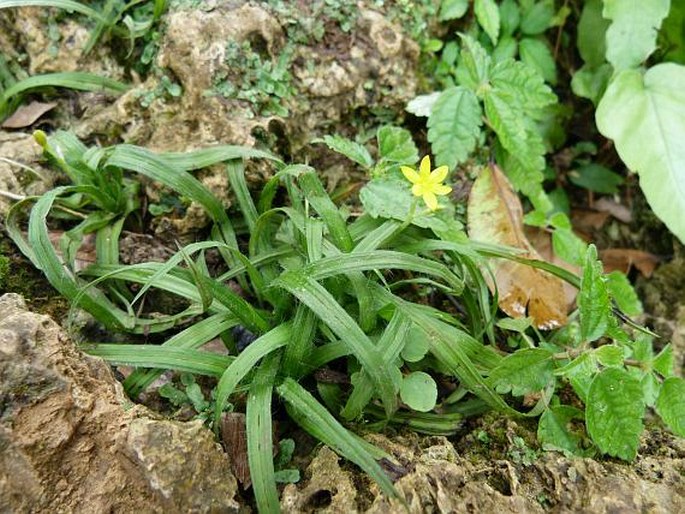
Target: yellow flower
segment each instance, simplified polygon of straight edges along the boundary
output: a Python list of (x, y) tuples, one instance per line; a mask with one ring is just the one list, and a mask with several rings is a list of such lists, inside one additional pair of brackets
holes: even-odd
[(412, 192), (416, 197), (421, 196), (429, 209), (434, 212), (438, 207), (438, 201), (436, 195), (446, 195), (451, 192), (451, 188), (441, 183), (447, 178), (448, 170), (448, 166), (440, 166), (431, 172), (431, 164), (429, 156), (425, 156), (421, 161), (418, 174), (413, 168), (405, 166), (401, 166), (401, 170), (406, 179), (412, 183)]

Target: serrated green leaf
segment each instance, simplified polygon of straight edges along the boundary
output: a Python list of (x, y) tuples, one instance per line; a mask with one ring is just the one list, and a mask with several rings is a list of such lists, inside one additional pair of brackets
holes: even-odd
[(534, 321), (532, 317), (523, 317), (519, 318), (503, 318), (497, 321), (496, 326), (503, 329), (517, 332), (522, 333), (532, 326)]
[(673, 349), (671, 343), (667, 344), (653, 360), (653, 369), (665, 377), (669, 377), (673, 375), (674, 367)]
[(496, 367), (492, 371), (487, 381), (498, 393), (503, 394), (510, 391), (515, 396), (522, 396), (529, 393), (541, 391), (554, 380), (554, 364), (552, 358), (552, 352), (538, 348), (520, 350), (508, 356)]
[(656, 403), (656, 409), (661, 418), (674, 433), (685, 438), (685, 380), (679, 377), (669, 377), (663, 383), (658, 397)]
[(428, 121), (428, 138), (432, 146), (432, 150), (436, 157), (437, 166), (446, 165), (452, 170), (457, 164), (465, 161), (475, 148), (482, 121), (481, 109), (477, 98), (473, 92), (463, 87), (453, 87), (444, 91), (437, 100)]
[(596, 111), (597, 126), (603, 135), (614, 140), (619, 155), (627, 167), (639, 174), (641, 187), (653, 211), (681, 241), (685, 242), (685, 180), (685, 124), (685, 66), (667, 63), (654, 66), (644, 74), (638, 70), (627, 70), (620, 73), (612, 80)]
[(475, 0), (474, 5), (474, 12), (479, 24), (489, 36), (493, 44), (496, 45), (498, 41), (500, 28), (500, 13), (496, 3), (492, 0)]
[(629, 316), (636, 316), (643, 313), (643, 306), (636, 292), (631, 284), (625, 274), (617, 270), (605, 275), (605, 283), (608, 291), (611, 297), (622, 311)]
[(527, 35), (536, 35), (543, 32), (553, 25), (555, 13), (554, 0), (540, 0), (542, 1), (536, 2), (522, 13), (521, 24), (521, 31)]
[(421, 412), (427, 412), (431, 410), (435, 407), (437, 398), (437, 385), (431, 376), (426, 373), (418, 371), (411, 373), (403, 378), (400, 387), (400, 396), (403, 402), (413, 410)]
[(539, 421), (537, 433), (538, 438), (545, 449), (552, 449), (561, 450), (577, 456), (586, 456), (588, 452), (581, 449), (580, 445), (582, 441), (582, 435), (569, 429), (573, 420), (583, 420), (583, 412), (579, 409), (566, 405), (559, 405), (548, 408), (542, 415)]
[(643, 430), (643, 420), (645, 408), (642, 387), (639, 380), (631, 374), (623, 369), (615, 368), (608, 368), (597, 375), (592, 381), (586, 403), (586, 426), (591, 437), (603, 453), (630, 461), (636, 456), (640, 437)]
[(603, 345), (593, 351), (594, 356), (600, 364), (606, 367), (623, 367), (624, 358), (623, 349), (616, 345)]
[(500, 40), (498, 44), (492, 52), (491, 56), (494, 63), (515, 58), (518, 52), (518, 43), (516, 39), (510, 36), (503, 36)]
[(355, 162), (366, 168), (370, 168), (373, 164), (373, 159), (366, 148), (358, 143), (338, 135), (326, 135), (320, 140), (316, 140), (313, 142), (323, 142), (332, 150), (345, 156)]
[(550, 88), (545, 84), (543, 79), (534, 68), (523, 62), (511, 60), (506, 60), (493, 65), (489, 78), (494, 89), (500, 92), (504, 92), (509, 95), (516, 106), (522, 108), (526, 114), (538, 109), (544, 108), (556, 102), (557, 98)]
[(536, 70), (543, 78), (547, 82), (551, 84), (556, 84), (557, 80), (556, 63), (551, 51), (549, 47), (542, 40), (531, 38), (522, 38), (519, 43), (519, 53), (521, 61)]
[(439, 16), (439, 21), (446, 21), (460, 18), (467, 12), (469, 5), (469, 0), (442, 0), (440, 7)]
[(661, 388), (661, 383), (654, 373), (646, 373), (641, 380), (641, 384), (643, 392), (643, 396), (647, 407), (654, 407), (656, 401), (658, 397), (659, 392)]
[(377, 133), (377, 138), (380, 158), (393, 163), (409, 165), (414, 165), (419, 159), (418, 150), (409, 131), (400, 127), (390, 126), (382, 126)]
[(606, 33), (606, 58), (614, 67), (618, 71), (637, 67), (647, 59), (656, 48), (657, 32), (664, 18), (669, 14), (670, 0), (643, 0), (637, 1), (615, 0), (604, 0), (603, 17), (612, 21)]
[(461, 35), (462, 47), (457, 68), (455, 73), (458, 83), (480, 96), (483, 94), (481, 87), (486, 85), (488, 80), (491, 64), (491, 59), (485, 49), (475, 40), (471, 36)]
[(597, 68), (605, 62), (606, 45), (605, 36), (606, 31), (610, 24), (609, 20), (605, 19), (602, 15), (603, 4), (602, 0), (586, 0), (577, 26), (577, 48), (582, 58), (589, 68)]
[(578, 70), (573, 76), (571, 82), (571, 87), (574, 94), (580, 97), (591, 100), (595, 106), (598, 104), (605, 92), (614, 70), (610, 64), (606, 63), (597, 68), (593, 68), (585, 65)]
[(586, 342), (594, 341), (603, 336), (609, 324), (609, 319), (611, 308), (607, 289), (602, 276), (602, 264), (597, 259), (597, 251), (595, 245), (589, 245), (585, 256), (585, 260), (578, 299), (578, 303), (580, 314), (580, 323), (581, 339)]

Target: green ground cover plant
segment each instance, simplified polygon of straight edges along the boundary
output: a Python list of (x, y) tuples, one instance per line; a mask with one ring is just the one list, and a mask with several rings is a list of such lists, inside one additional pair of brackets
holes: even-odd
[[(367, 472), (387, 495), (398, 496), (380, 461), (393, 458), (358, 435), (363, 431), (400, 425), (425, 434), (453, 435), (467, 416), (494, 410), (509, 416), (537, 419), (540, 444), (570, 455), (635, 458), (649, 409), (678, 436), (685, 436), (685, 380), (676, 376), (670, 344), (654, 349), (652, 333), (629, 320), (641, 307), (624, 274), (604, 274), (595, 246), (579, 239), (571, 229), (565, 191), (548, 187), (556, 177), (545, 156), (567, 143), (561, 127), (568, 114), (556, 93), (564, 77), (549, 31), (573, 48), (564, 26), (577, 9), (577, 47), (585, 65), (575, 72), (569, 87), (596, 107), (597, 128), (613, 141), (626, 166), (637, 173), (650, 204), (678, 238), (685, 239), (682, 223), (684, 158), (681, 146), (685, 113), (683, 50), (679, 45), (684, 9), (668, 0), (651, 0), (639, 8), (610, 0), (563, 3), (546, 0), (446, 0), (431, 6), (440, 21), (459, 24), (459, 30), (422, 42), (432, 90), (410, 102), (408, 111), (426, 120), (426, 137), (434, 158), (422, 155), (411, 131), (386, 124), (365, 145), (332, 133), (312, 141), (346, 157), (369, 175), (354, 205), (336, 205), (313, 166), (285, 162), (270, 152), (224, 144), (185, 153), (156, 153), (136, 145), (88, 146), (69, 131), (34, 132), (46, 160), (69, 184), (17, 202), (6, 217), (7, 230), (17, 246), (74, 307), (85, 310), (110, 331), (131, 334), (129, 342), (84, 344), (84, 350), (113, 364), (137, 368), (124, 381), (125, 390), (134, 400), (167, 369), (180, 373), (177, 384), (159, 392), (177, 406), (189, 405), (218, 433), (225, 411), (245, 412), (251, 477), (259, 512), (279, 511), (277, 483), (297, 479), (287, 466), (293, 451), (288, 442), (277, 462), (273, 459), (274, 407), (280, 404), (297, 425)], [(527, 199), (525, 223), (551, 231), (555, 254), (578, 266), (578, 275), (495, 241), (477, 241), (465, 231), (463, 211), (450, 197), (454, 168), (465, 167), (476, 177), (475, 193), (488, 192), (483, 179), (494, 177), (499, 163), (512, 187)], [(140, 222), (140, 177), (163, 184), (180, 207), (192, 201), (202, 206), (213, 223), (204, 240), (181, 246), (169, 261), (120, 265), (119, 242), (125, 225)], [(542, 330), (531, 316), (510, 317), (497, 310), (499, 289), (491, 287), (497, 263), (504, 260), (551, 274), (578, 289), (577, 306), (557, 330)], [(242, 83), (218, 82), (219, 93), (251, 102), (263, 114), (287, 115), (282, 101), (291, 97), (288, 53), (277, 63), (265, 62), (252, 45), (234, 46), (229, 58), (251, 63)], [(126, 27), (133, 43), (162, 13), (164, 2), (149, 4), (150, 18), (127, 21), (126, 13), (139, 3), (107, 2), (106, 14), (69, 0), (0, 0), (0, 8), (27, 5), (64, 8), (96, 20), (92, 41)], [(0, 64), (0, 118), (19, 104), (24, 93), (49, 86), (122, 91), (126, 86), (105, 78), (63, 73), (17, 80)], [(573, 146), (574, 184), (594, 192), (615, 194), (624, 178), (595, 160), (596, 145), (582, 140)], [(193, 173), (209, 166), (223, 166), (237, 206), (230, 214)], [(274, 173), (258, 192), (249, 190), (244, 168), (249, 159), (267, 162)], [(145, 297), (153, 291), (178, 298), (182, 308), (159, 314), (146, 307)], [(77, 265), (77, 251), (90, 234), (95, 234), (97, 262), (81, 270)], [(323, 368), (340, 372), (349, 383), (329, 383), (315, 373)], [(223, 354), (203, 351), (202, 346), (219, 337), (226, 346)], [(208, 395), (198, 386), (198, 376), (210, 377), (216, 385)], [(164, 344), (140, 344), (138, 335), (159, 335)], [(606, 47), (592, 47), (591, 40), (598, 30), (606, 36)], [(520, 440), (518, 459), (532, 460), (532, 451)], [(54, 226), (65, 229), (56, 247), (50, 238)], [(160, 94), (184, 94), (170, 82)], [(412, 11), (412, 2), (398, 2), (400, 14)], [(340, 2), (316, 4), (330, 14)], [(221, 257), (219, 267), (207, 258), (214, 251)], [(269, 2), (273, 8), (286, 9), (285, 2)]]

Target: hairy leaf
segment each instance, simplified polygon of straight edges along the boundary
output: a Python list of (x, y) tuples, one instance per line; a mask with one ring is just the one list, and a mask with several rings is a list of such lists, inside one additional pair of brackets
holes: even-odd
[(623, 369), (615, 368), (608, 368), (594, 378), (590, 387), (586, 404), (586, 426), (591, 437), (602, 452), (626, 460), (632, 460), (636, 455), (640, 436), (643, 429), (643, 419), (645, 408), (641, 383), (637, 378)]
[(542, 76), (545, 81), (555, 85), (557, 81), (556, 65), (554, 57), (549, 47), (543, 41), (533, 38), (523, 38), (519, 43), (519, 54), (522, 62), (534, 69)]
[(637, 67), (647, 59), (656, 48), (657, 32), (663, 20), (668, 14), (670, 6), (670, 0), (604, 0), (603, 17), (612, 21), (606, 33), (607, 59), (614, 67), (618, 71)]
[(388, 126), (384, 126), (379, 129), (377, 133), (378, 148), (381, 159), (395, 163), (410, 165), (414, 165), (419, 159), (418, 150), (409, 131), (400, 127)]
[(608, 326), (611, 309), (607, 288), (603, 280), (601, 263), (597, 259), (597, 252), (594, 245), (590, 245), (586, 253), (580, 292), (578, 298), (578, 304), (580, 312), (580, 335), (583, 342), (591, 342), (603, 336)]
[(475, 93), (480, 97), (482, 93), (481, 87), (487, 85), (491, 64), (491, 59), (484, 48), (475, 40), (469, 36), (462, 35), (462, 48), (460, 53), (459, 62), (455, 74), (459, 84), (466, 87)]
[(373, 160), (367, 149), (360, 144), (338, 135), (325, 135), (322, 140), (316, 140), (313, 142), (324, 142), (330, 149), (347, 157), (351, 160), (366, 168), (370, 168), (373, 164)]
[(440, 4), (439, 19), (441, 21), (446, 21), (460, 18), (467, 12), (469, 5), (469, 0), (442, 0)]
[(523, 11), (521, 21), (521, 30), (524, 34), (531, 35), (540, 34), (552, 26), (554, 19), (555, 11), (554, 4), (554, 0), (542, 0), (531, 4), (529, 8)]
[(481, 125), (481, 109), (477, 98), (474, 93), (463, 87), (453, 87), (444, 91), (437, 100), (428, 121), (428, 138), (432, 145), (432, 150), (436, 157), (436, 165), (446, 165), (451, 169), (468, 158), (470, 154), (475, 148)]
[(551, 351), (538, 348), (531, 348), (518, 351), (506, 357), (490, 374), (487, 381), (501, 394), (511, 392), (515, 396), (522, 396), (529, 393), (541, 391), (554, 380), (553, 372), (554, 368)]
[(685, 380), (679, 377), (669, 377), (663, 383), (659, 395), (656, 402), (656, 409), (660, 416), (669, 428), (676, 434), (685, 438)]
[(655, 213), (681, 241), (685, 242), (685, 148), (685, 136), (685, 66), (667, 63), (654, 66), (644, 74), (638, 70), (627, 70), (620, 73), (613, 79), (596, 111), (597, 126), (603, 135), (614, 140), (619, 155), (628, 167), (639, 174), (641, 186), (650, 205)]

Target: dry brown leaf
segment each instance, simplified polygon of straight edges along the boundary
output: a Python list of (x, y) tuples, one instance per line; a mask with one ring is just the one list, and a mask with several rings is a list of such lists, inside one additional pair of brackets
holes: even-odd
[(223, 442), (226, 450), (230, 457), (232, 472), (245, 489), (249, 488), (251, 484), (251, 479), (248, 462), (247, 449), (246, 418), (245, 414), (232, 412), (222, 414), (221, 433)]
[(639, 250), (629, 249), (613, 248), (600, 251), (599, 254), (604, 266), (604, 271), (608, 273), (612, 271), (617, 270), (628, 273), (633, 266), (640, 271), (645, 277), (649, 278), (660, 261), (659, 257), (651, 253)]
[[(565, 269), (577, 275), (581, 273), (581, 268), (565, 261), (561, 259), (554, 253), (551, 233), (538, 227), (524, 226), (524, 233), (530, 242), (542, 259)], [(569, 283), (562, 281), (563, 290), (566, 301), (567, 309), (570, 311), (574, 305), (578, 293), (578, 289)]]
[(630, 223), (632, 220), (632, 212), (627, 206), (620, 204), (607, 197), (603, 197), (594, 202), (593, 206), (595, 210), (608, 213), (623, 223)]
[[(512, 246), (524, 250), (522, 256), (530, 259), (543, 260), (525, 236), (522, 207), (518, 197), (507, 179), (498, 167), (493, 165), (488, 168), (483, 168), (471, 191), (468, 204), (468, 226), (469, 236), (476, 241)], [(567, 321), (567, 307), (562, 280), (548, 273), (525, 265), (502, 259), (492, 259), (491, 267), (499, 295), (499, 307), (511, 317), (516, 318), (528, 315), (533, 318), (535, 326), (541, 329), (552, 329), (565, 325)], [(494, 291), (494, 284), (489, 284), (490, 288)]]
[(593, 230), (598, 230), (602, 228), (610, 215), (610, 213), (591, 210), (579, 209), (575, 209), (571, 211), (571, 222), (575, 230), (579, 230), (585, 232), (590, 232)]
[(41, 116), (55, 107), (58, 103), (52, 102), (46, 103), (34, 101), (29, 104), (20, 106), (13, 114), (2, 123), (2, 128), (22, 128), (30, 126), (38, 120)]

